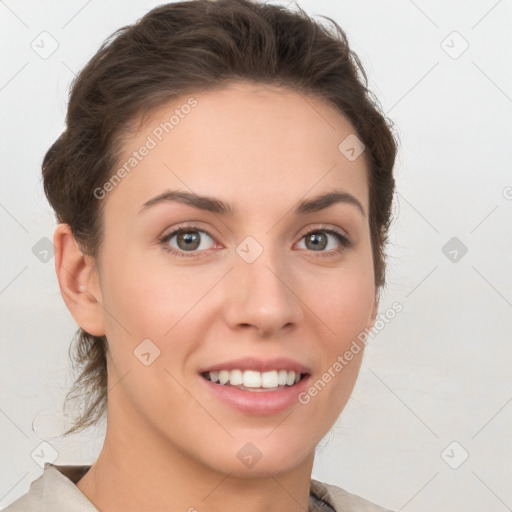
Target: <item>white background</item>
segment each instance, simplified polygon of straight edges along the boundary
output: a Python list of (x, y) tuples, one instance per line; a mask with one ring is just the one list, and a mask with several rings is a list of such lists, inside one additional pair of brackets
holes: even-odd
[[(512, 98), (512, 2), (508, 0), (457, 1), (393, 0), (340, 1), (302, 0), (298, 4), (310, 14), (331, 16), (341, 25), (368, 72), (372, 89), (399, 130), (401, 145), (396, 172), (397, 190), (389, 257), (388, 287), (380, 311), (397, 301), (405, 308), (368, 345), (356, 389), (336, 425), (319, 446), (312, 477), (334, 484), (396, 511), (500, 512), (512, 509), (512, 402), (512, 278), (511, 274), (512, 222)], [(43, 264), (31, 251), (42, 237), (52, 238), (55, 222), (42, 190), (40, 168), (43, 155), (62, 130), (70, 81), (114, 30), (139, 18), (159, 2), (145, 1), (4, 1), (0, 2), (0, 46), (2, 54), (0, 72), (0, 225), (1, 229), (0, 318), (0, 508), (27, 492), (30, 482), (43, 473), (30, 454), (44, 440), (58, 452), (57, 464), (92, 464), (102, 445), (102, 429), (62, 440), (55, 436), (66, 426), (61, 419), (62, 400), (71, 383), (67, 349), (76, 327), (61, 298), (54, 272), (54, 259)], [(43, 30), (58, 42), (58, 50), (44, 60), (30, 46)], [(468, 248), (468, 252), (454, 263), (441, 250), (455, 236)], [(457, 470), (449, 466), (458, 462), (465, 449), (470, 456)], [(466, 42), (470, 47), (456, 59)]]

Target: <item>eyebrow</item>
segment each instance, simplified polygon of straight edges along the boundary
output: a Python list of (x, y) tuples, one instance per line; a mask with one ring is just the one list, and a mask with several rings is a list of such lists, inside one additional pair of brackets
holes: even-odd
[[(202, 210), (214, 213), (232, 216), (236, 214), (237, 210), (233, 206), (218, 199), (189, 192), (173, 190), (169, 190), (145, 202), (139, 212), (139, 214), (158, 204), (173, 202), (184, 204)], [(338, 203), (343, 203), (355, 206), (360, 212), (363, 217), (366, 217), (366, 213), (360, 202), (352, 195), (344, 191), (339, 190), (335, 190), (330, 192), (319, 195), (312, 198), (300, 201), (295, 210), (295, 214), (300, 215), (320, 211)]]

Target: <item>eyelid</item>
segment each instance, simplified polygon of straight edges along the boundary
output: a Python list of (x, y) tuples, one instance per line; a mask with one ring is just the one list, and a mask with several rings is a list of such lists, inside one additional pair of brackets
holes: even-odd
[(327, 233), (337, 238), (339, 245), (338, 249), (332, 249), (328, 251), (305, 251), (314, 258), (323, 257), (327, 258), (331, 257), (332, 258), (343, 254), (346, 250), (351, 249), (354, 245), (353, 241), (346, 231), (338, 227), (325, 224), (321, 224), (316, 227), (312, 227), (306, 228), (306, 231), (302, 232), (299, 238), (299, 242), (303, 240), (305, 236), (314, 233)]
[(197, 251), (182, 251), (168, 245), (169, 241), (181, 232), (191, 231), (195, 231), (200, 232), (206, 234), (210, 238), (216, 243), (216, 238), (210, 234), (207, 230), (200, 227), (194, 224), (190, 223), (183, 223), (185, 224), (180, 224), (167, 233), (159, 237), (158, 238), (159, 243), (165, 246), (164, 250), (179, 257), (201, 257), (207, 250)]
[[(318, 232), (324, 232), (332, 235), (338, 237), (338, 241), (342, 248), (328, 251), (308, 251), (306, 252), (317, 253), (316, 257), (324, 257), (334, 256), (353, 246), (353, 242), (347, 232), (341, 228), (325, 224), (318, 224), (318, 225), (306, 228), (300, 232), (299, 242), (307, 235)], [(169, 246), (167, 242), (182, 231), (195, 231), (203, 233), (209, 237), (216, 243), (216, 238), (210, 234), (208, 230), (202, 228), (194, 224), (185, 222), (184, 224), (179, 224), (168, 233), (158, 237), (159, 243), (165, 245), (164, 250), (179, 257), (201, 257), (209, 250), (193, 251), (182, 251)]]
[(339, 234), (349, 240), (350, 236), (347, 231), (337, 226), (323, 223), (320, 224), (318, 224), (311, 226), (313, 227), (309, 226), (302, 231), (298, 231), (300, 232), (302, 237), (312, 232), (323, 231), (333, 231)]

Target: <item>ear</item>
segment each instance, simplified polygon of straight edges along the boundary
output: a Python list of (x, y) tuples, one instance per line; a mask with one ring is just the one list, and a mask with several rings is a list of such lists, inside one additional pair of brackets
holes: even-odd
[(55, 247), (55, 267), (61, 293), (65, 303), (78, 325), (92, 335), (101, 336), (105, 334), (103, 320), (102, 299), (98, 273), (91, 257), (84, 255), (78, 245), (68, 224), (60, 223), (56, 228), (53, 239)]
[(379, 303), (378, 298), (376, 293), (375, 296), (371, 315), (370, 320), (370, 322), (367, 328), (370, 330), (374, 326), (376, 319), (376, 317), (378, 310)]

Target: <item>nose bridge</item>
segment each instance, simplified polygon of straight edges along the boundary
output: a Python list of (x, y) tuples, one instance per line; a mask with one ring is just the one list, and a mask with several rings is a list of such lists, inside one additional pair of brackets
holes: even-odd
[(300, 315), (300, 305), (293, 291), (293, 283), (289, 282), (292, 278), (292, 273), (287, 270), (286, 255), (281, 247), (274, 247), (273, 236), (259, 236), (261, 242), (250, 236), (246, 237), (235, 249), (234, 267), (227, 293), (229, 302), (228, 311), (228, 319), (231, 325), (249, 324), (261, 330), (269, 333), (275, 331), (288, 324), (298, 322)]

